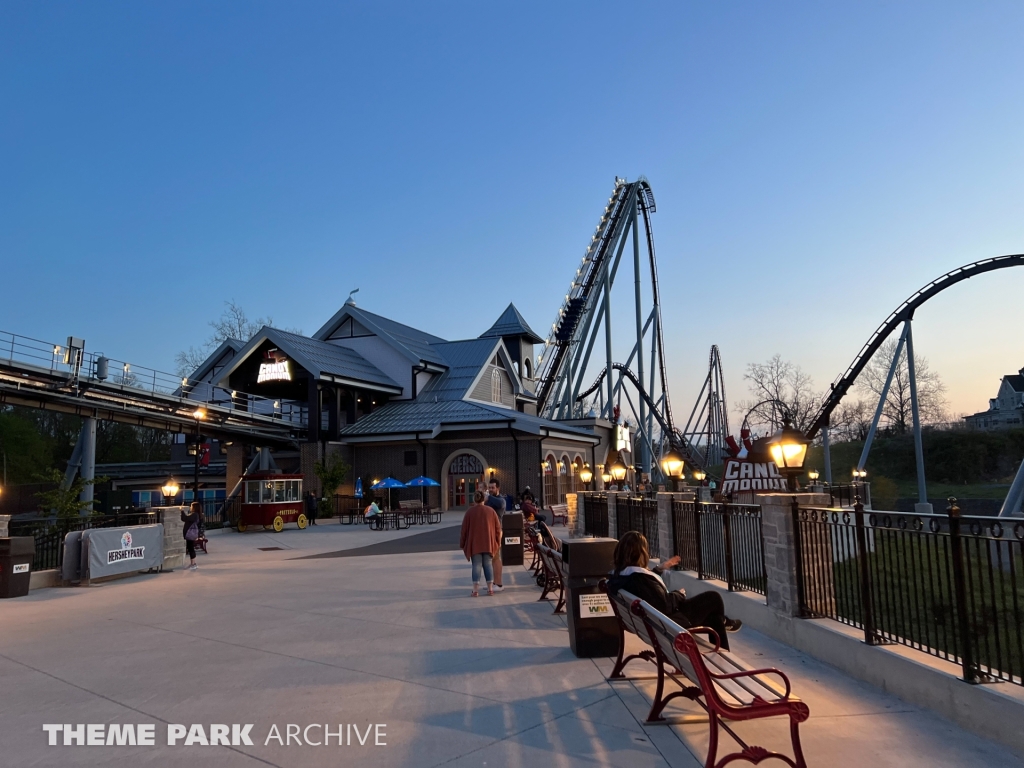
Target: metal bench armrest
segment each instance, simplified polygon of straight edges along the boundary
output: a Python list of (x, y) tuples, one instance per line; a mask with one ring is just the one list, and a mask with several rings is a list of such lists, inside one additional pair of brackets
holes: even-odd
[(712, 679), (719, 680), (735, 679), (742, 677), (754, 677), (758, 675), (771, 674), (778, 676), (785, 683), (785, 692), (783, 696), (776, 700), (780, 702), (788, 700), (791, 693), (791, 684), (789, 678), (781, 671), (776, 668), (764, 668), (753, 670), (744, 670), (733, 673), (723, 674), (718, 674), (707, 670)]
[(704, 626), (699, 626), (686, 629), (691, 634), (707, 634), (709, 641), (714, 643), (714, 649), (706, 652), (720, 652), (720, 639), (718, 633), (712, 628)]

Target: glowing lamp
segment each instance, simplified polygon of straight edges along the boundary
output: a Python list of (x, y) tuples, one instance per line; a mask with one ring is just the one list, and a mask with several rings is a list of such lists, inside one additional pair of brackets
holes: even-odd
[(593, 477), (593, 472), (590, 467), (589, 464), (585, 464), (578, 474), (580, 478), (583, 483), (588, 484), (590, 483)]
[(684, 467), (684, 461), (681, 455), (673, 449), (670, 449), (661, 460), (661, 466), (665, 475), (670, 478), (678, 478), (683, 475)]

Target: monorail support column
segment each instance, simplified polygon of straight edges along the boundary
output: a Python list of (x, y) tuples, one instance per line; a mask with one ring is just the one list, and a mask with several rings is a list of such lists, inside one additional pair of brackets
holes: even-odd
[[(84, 481), (91, 481), (95, 479), (96, 448), (97, 425), (96, 419), (91, 417), (83, 419), (82, 428), (82, 458), (80, 474)], [(94, 484), (87, 482), (83, 487), (80, 496), (80, 500), (89, 506), (83, 506), (81, 513), (86, 516), (92, 514), (93, 508), (91, 503), (94, 498)]]
[(912, 319), (907, 319), (906, 324), (906, 339), (908, 363), (908, 375), (911, 400), (912, 416), (919, 500), (915, 507), (915, 513), (932, 513), (933, 509), (928, 500), (924, 463), (923, 448), (915, 367), (914, 351), (912, 335)]
[(823, 452), (823, 458), (825, 477), (826, 482), (830, 487), (832, 484), (832, 469), (830, 451), (830, 441), (829, 426), (827, 425), (822, 428)]
[(909, 328), (909, 320), (904, 325), (904, 329), (901, 335), (894, 354), (884, 386), (880, 395), (879, 402), (860, 457), (856, 469), (863, 470), (879, 424), (895, 372), (899, 363), (906, 340)]

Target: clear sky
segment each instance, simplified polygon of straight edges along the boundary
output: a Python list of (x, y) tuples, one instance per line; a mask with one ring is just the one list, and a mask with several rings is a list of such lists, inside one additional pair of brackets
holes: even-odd
[[(1024, 249), (1024, 3), (1002, 3), (453, 3), (11, 3), (0, 7), (0, 329), (57, 342), (73, 333), (112, 357), (172, 371), (174, 352), (203, 340), (226, 299), (312, 334), (357, 286), (359, 305), (451, 339), (476, 336), (513, 300), (537, 331), (546, 333), (617, 176), (648, 176), (658, 200), (654, 223), (663, 289), (672, 393), (678, 410), (688, 409), (704, 376), (709, 344), (721, 345), (731, 399), (746, 397), (743, 366), (779, 353), (807, 370), (822, 389), (842, 371), (874, 328), (906, 297), (936, 276), (967, 262)], [(1004, 374), (1024, 366), (1019, 329), (1024, 270), (1010, 270), (963, 283), (919, 311), (915, 345), (945, 380), (953, 412), (982, 410)]]

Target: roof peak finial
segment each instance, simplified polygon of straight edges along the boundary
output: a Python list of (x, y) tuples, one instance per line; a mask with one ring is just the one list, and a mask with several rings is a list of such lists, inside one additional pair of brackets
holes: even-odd
[(356, 306), (356, 303), (353, 298), (354, 294), (360, 292), (358, 287), (350, 292), (345, 304), (351, 306)]

